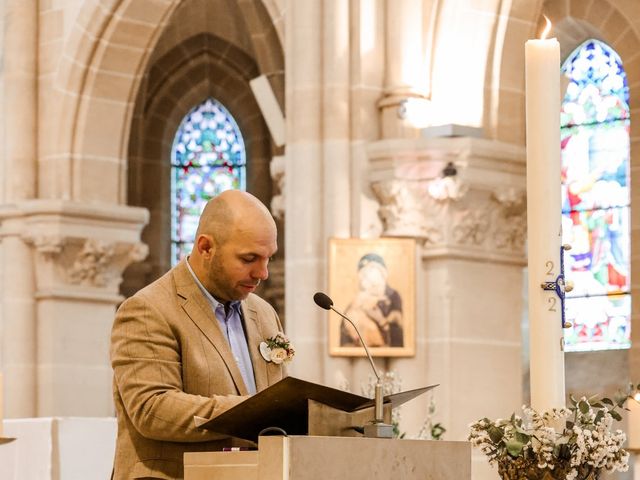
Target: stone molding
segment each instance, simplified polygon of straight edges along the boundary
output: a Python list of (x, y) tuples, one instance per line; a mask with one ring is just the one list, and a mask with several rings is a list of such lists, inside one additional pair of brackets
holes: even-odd
[[(423, 140), (381, 142), (369, 151), (372, 190), (380, 205), (379, 213), (383, 226), (383, 236), (415, 237), (422, 244), (424, 257), (445, 256), (510, 263), (525, 264), (526, 216), (525, 163), (512, 155), (512, 147), (481, 139), (439, 138), (432, 142)], [(442, 171), (448, 162), (453, 162), (457, 169), (457, 175), (443, 176)]]
[(79, 299), (117, 303), (121, 298), (118, 292), (124, 270), (129, 264), (143, 260), (148, 255), (148, 246), (140, 242), (140, 232), (148, 220), (148, 211), (135, 207), (99, 205), (86, 206), (70, 202), (35, 200), (12, 205), (0, 206), (0, 237), (17, 236), (33, 248), (37, 291), (37, 298), (56, 298)]

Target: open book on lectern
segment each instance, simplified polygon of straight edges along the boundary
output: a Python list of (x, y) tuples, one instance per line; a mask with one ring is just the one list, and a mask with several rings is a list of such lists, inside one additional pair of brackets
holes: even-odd
[[(345, 412), (353, 412), (374, 406), (374, 400), (347, 392), (292, 377), (287, 377), (214, 418), (209, 420), (195, 419), (199, 427), (218, 433), (256, 442), (259, 434), (264, 428), (275, 427), (283, 429), (288, 435), (308, 435), (308, 409), (309, 399)], [(394, 408), (420, 395), (437, 386), (433, 385), (385, 396), (383, 401)]]

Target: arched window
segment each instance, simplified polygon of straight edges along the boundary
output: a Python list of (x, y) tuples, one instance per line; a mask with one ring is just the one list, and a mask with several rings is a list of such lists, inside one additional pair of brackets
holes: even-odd
[(236, 122), (224, 106), (213, 98), (208, 98), (189, 112), (182, 121), (175, 136), (172, 149), (171, 198), (172, 265), (176, 264), (191, 251), (200, 214), (207, 201), (223, 191), (230, 189), (246, 190), (246, 154), (242, 135)]
[(630, 231), (629, 227), (630, 193), (629, 189), (630, 127), (629, 93), (626, 76), (620, 57), (604, 43), (593, 39), (585, 42), (568, 57), (562, 68), (569, 81), (561, 112), (562, 186), (563, 205), (562, 210), (563, 242), (573, 247), (565, 253), (565, 276), (576, 285), (566, 298), (566, 318), (573, 326), (565, 331), (565, 351), (579, 351), (626, 348), (630, 347)]

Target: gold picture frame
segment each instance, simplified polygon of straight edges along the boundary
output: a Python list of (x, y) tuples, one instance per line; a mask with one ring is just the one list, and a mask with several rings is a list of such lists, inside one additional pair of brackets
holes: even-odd
[[(356, 239), (334, 239), (329, 241), (329, 293), (335, 308), (345, 314), (356, 324), (372, 356), (385, 357), (409, 357), (415, 355), (415, 240), (402, 238)], [(333, 356), (366, 356), (365, 352), (353, 327), (333, 311), (329, 323), (329, 353)]]

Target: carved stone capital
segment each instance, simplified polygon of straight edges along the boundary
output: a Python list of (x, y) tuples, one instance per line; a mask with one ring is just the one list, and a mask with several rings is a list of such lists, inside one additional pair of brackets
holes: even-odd
[(64, 246), (66, 239), (58, 235), (43, 235), (23, 235), (23, 240), (30, 245), (34, 247), (36, 251), (44, 257), (50, 259), (60, 254)]
[(140, 242), (140, 231), (148, 220), (148, 212), (144, 209), (119, 205), (94, 204), (88, 205), (70, 201), (37, 199), (4, 206), (0, 211), (0, 238), (19, 238), (32, 248), (35, 270), (36, 292), (37, 298), (61, 298), (116, 303), (120, 302), (119, 287), (124, 269), (130, 264), (146, 257), (149, 248)]
[(435, 202), (427, 193), (424, 183), (395, 180), (372, 183), (372, 189), (380, 203), (379, 214), (384, 227), (384, 236), (393, 236), (412, 237), (420, 240), (424, 243), (438, 243), (442, 241), (444, 233), (436, 218), (425, 215), (424, 210), (426, 204), (431, 204), (439, 210), (443, 210), (440, 206), (436, 207)]
[(515, 252), (523, 251), (525, 246), (527, 229), (526, 206), (526, 193), (524, 189), (508, 188), (494, 190), (492, 193), (492, 198), (497, 204), (495, 215), (495, 221), (496, 227), (493, 233), (493, 241), (496, 248), (501, 249), (511, 250)]
[(58, 288), (65, 286), (79, 286), (97, 288), (104, 288), (116, 292), (122, 279), (122, 273), (129, 264), (143, 260), (149, 252), (146, 244), (114, 241), (108, 241), (92, 238), (85, 238), (49, 235), (26, 235), (22, 238), (36, 250), (36, 265), (41, 273), (38, 279), (39, 289)]
[(441, 138), (428, 141), (382, 142), (370, 152), (371, 188), (379, 204), (378, 213), (383, 225), (383, 235), (413, 237), (423, 244), (423, 256), (450, 256), (524, 264), (524, 250), (526, 235), (526, 198), (524, 188), (524, 165), (517, 152), (509, 146), (495, 145), (491, 142), (477, 139)]

